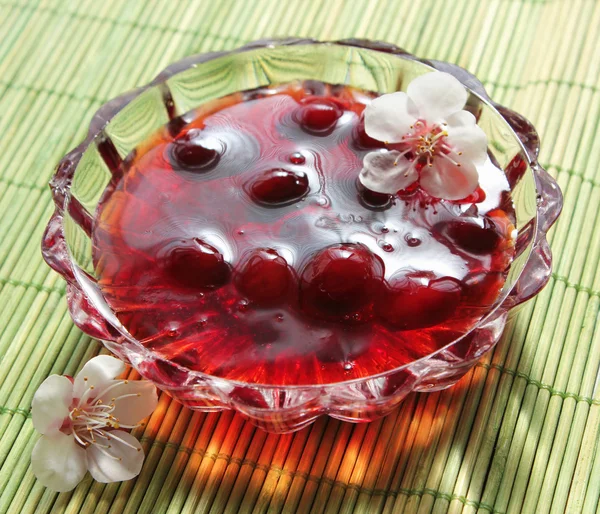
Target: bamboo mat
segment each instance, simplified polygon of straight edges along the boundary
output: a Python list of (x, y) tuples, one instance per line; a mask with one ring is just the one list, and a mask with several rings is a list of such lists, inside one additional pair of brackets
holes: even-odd
[[(526, 513), (600, 512), (600, 307), (600, 1), (590, 0), (97, 0), (0, 0), (0, 513), (252, 513)], [(66, 310), (64, 282), (42, 262), (39, 248), (42, 232), (53, 208), (47, 184), (57, 160), (82, 138), (91, 115), (106, 100), (150, 79), (167, 64), (191, 53), (232, 48), (257, 38), (289, 35), (334, 39), (354, 36), (387, 40), (421, 56), (456, 62), (474, 72), (485, 84), (493, 98), (530, 118), (538, 128), (543, 142), (541, 160), (565, 191), (565, 209), (550, 237), (555, 259), (554, 274), (547, 288), (518, 314), (493, 354), (487, 356), (455, 387), (441, 393), (408, 396), (398, 411), (377, 422), (357, 426), (325, 418), (296, 434), (281, 436), (263, 433), (229, 412), (218, 414), (193, 413), (163, 395), (146, 429), (137, 431), (148, 456), (138, 479), (104, 486), (87, 477), (72, 493), (55, 494), (38, 485), (29, 468), (29, 456), (36, 439), (29, 413), (32, 396), (41, 381), (51, 373), (72, 374), (101, 347), (74, 327)]]

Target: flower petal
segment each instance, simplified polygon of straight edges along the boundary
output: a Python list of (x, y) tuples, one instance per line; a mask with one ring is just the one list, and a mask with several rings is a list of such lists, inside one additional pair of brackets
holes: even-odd
[(110, 382), (122, 373), (125, 369), (125, 364), (118, 359), (107, 355), (100, 355), (93, 358), (85, 364), (74, 380), (74, 398), (80, 398), (88, 387), (92, 386), (99, 392)]
[(462, 162), (460, 167), (443, 158), (438, 157), (434, 161), (433, 167), (426, 166), (421, 170), (420, 183), (421, 187), (432, 196), (438, 198), (452, 200), (458, 200), (466, 197), (475, 191), (478, 185), (478, 173), (476, 168), (471, 162), (467, 161)]
[[(111, 404), (113, 397), (115, 400), (115, 409), (111, 413), (118, 421), (122, 425), (135, 425), (151, 414), (156, 408), (158, 401), (156, 387), (150, 382), (146, 380), (137, 380), (133, 381), (111, 381), (116, 385), (104, 395), (98, 398), (105, 404)], [(136, 395), (122, 398), (118, 398), (124, 395)]]
[(117, 430), (107, 433), (108, 440), (97, 437), (98, 443), (106, 443), (111, 448), (103, 448), (96, 444), (91, 444), (86, 450), (88, 470), (95, 480), (102, 483), (106, 483), (129, 480), (139, 474), (144, 460), (144, 452), (138, 440), (130, 434), (123, 431)]
[(465, 110), (461, 110), (449, 115), (446, 119), (446, 121), (449, 126), (469, 126), (476, 125), (476, 119), (474, 115), (470, 112)]
[(86, 451), (76, 444), (72, 436), (58, 432), (50, 436), (42, 436), (33, 449), (31, 457), (31, 464), (33, 473), (42, 484), (52, 490), (59, 492), (64, 492), (72, 490), (82, 480), (86, 473)]
[(418, 179), (418, 173), (410, 161), (405, 158), (397, 151), (387, 151), (370, 152), (366, 155), (363, 161), (363, 168), (359, 176), (359, 180), (366, 188), (379, 193), (385, 193), (394, 194), (398, 191), (408, 187)]
[(51, 375), (40, 385), (33, 398), (32, 403), (32, 420), (34, 428), (40, 433), (47, 435), (58, 433), (62, 425), (65, 418), (69, 416), (69, 411), (73, 398), (73, 383), (68, 378), (58, 375)]
[(470, 125), (466, 126), (447, 126), (448, 135), (447, 142), (456, 152), (462, 152), (462, 156), (457, 159), (463, 164), (467, 159), (477, 166), (483, 165), (488, 157), (487, 152), (488, 146), (486, 133), (477, 125)]
[(444, 120), (452, 114), (463, 109), (468, 99), (468, 94), (466, 89), (460, 81), (450, 74), (443, 72), (432, 72), (420, 76), (411, 81), (407, 89), (407, 93), (410, 98), (415, 104), (419, 113), (419, 118), (425, 120), (430, 123), (436, 123)]
[(380, 141), (392, 143), (396, 143), (401, 141), (403, 135), (407, 134), (417, 118), (415, 108), (412, 102), (404, 92), (395, 92), (397, 93), (385, 94), (375, 99), (364, 109), (364, 118), (365, 130), (368, 136)]

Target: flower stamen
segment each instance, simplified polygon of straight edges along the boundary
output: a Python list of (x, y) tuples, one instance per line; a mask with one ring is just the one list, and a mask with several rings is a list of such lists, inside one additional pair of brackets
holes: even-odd
[[(401, 136), (402, 143), (409, 145), (408, 151), (415, 155), (415, 159), (425, 163), (430, 168), (434, 166), (434, 159), (444, 151), (451, 152), (452, 150), (448, 145), (446, 141), (448, 134), (443, 123), (429, 125), (421, 120), (419, 120), (410, 127), (413, 131)], [(401, 155), (406, 155), (406, 151)]]
[(110, 452), (106, 451), (106, 448), (102, 446), (96, 445), (99, 451), (108, 457), (114, 460), (120, 461), (123, 459), (121, 458), (111, 454)]
[(122, 385), (124, 383), (120, 381), (114, 381), (116, 382), (112, 384), (105, 388), (102, 392), (97, 395), (97, 397), (102, 397), (104, 396), (111, 390)]
[(117, 397), (110, 402), (113, 403), (120, 400), (125, 398), (136, 397), (140, 397), (141, 395), (141, 393), (132, 393), (128, 394), (125, 394)]
[(408, 149), (403, 152), (399, 154), (396, 158), (393, 163), (394, 166), (397, 166), (400, 159), (406, 155), (411, 152), (411, 149)]
[(86, 447), (90, 444), (83, 439), (82, 439), (76, 431), (73, 431), (73, 435), (78, 444), (79, 444), (82, 446)]
[(132, 449), (137, 449), (137, 447), (129, 443), (121, 438), (117, 436), (113, 433), (111, 437), (113, 439), (117, 441)]

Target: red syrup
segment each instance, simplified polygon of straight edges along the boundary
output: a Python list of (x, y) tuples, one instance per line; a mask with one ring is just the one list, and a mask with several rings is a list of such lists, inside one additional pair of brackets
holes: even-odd
[(108, 187), (100, 203), (93, 230), (94, 262), (103, 294), (129, 332), (157, 355), (185, 367), (219, 377), (253, 383), (293, 385), (335, 382), (369, 376), (401, 366), (435, 351), (470, 329), (495, 303), (513, 256), (513, 215), (505, 173), (489, 162), (480, 175), (480, 189), (463, 202), (438, 201), (415, 187), (391, 196), (364, 190), (357, 181), (364, 154), (384, 145), (365, 135), (360, 114), (375, 95), (345, 87), (310, 82), (235, 94), (209, 103), (196, 111), (190, 123), (170, 124), (138, 148), (125, 163), (122, 176)]

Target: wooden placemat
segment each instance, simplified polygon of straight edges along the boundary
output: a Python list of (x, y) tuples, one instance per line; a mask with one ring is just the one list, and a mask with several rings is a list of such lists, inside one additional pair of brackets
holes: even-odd
[[(599, 319), (600, 285), (600, 1), (588, 0), (41, 0), (1, 0), (0, 17), (0, 513), (239, 513), (526, 513), (599, 512), (600, 480), (600, 326)], [(148, 456), (138, 479), (104, 486), (88, 477), (71, 493), (55, 494), (38, 485), (29, 467), (30, 452), (37, 438), (28, 413), (35, 388), (51, 373), (73, 374), (102, 347), (74, 327), (67, 313), (64, 282), (43, 263), (39, 249), (42, 233), (53, 207), (47, 183), (59, 158), (82, 138), (91, 115), (104, 101), (148, 80), (169, 63), (191, 53), (232, 48), (258, 38), (290, 35), (332, 39), (351, 37), (382, 38), (421, 56), (451, 61), (468, 68), (482, 80), (493, 98), (532, 119), (542, 137), (541, 160), (565, 191), (565, 210), (550, 235), (555, 261), (553, 279), (537, 299), (528, 303), (507, 329), (499, 346), (456, 386), (444, 392), (409, 396), (398, 410), (380, 421), (359, 426), (325, 418), (295, 434), (281, 436), (263, 433), (230, 412), (218, 414), (193, 413), (164, 396), (146, 428), (137, 431)]]

